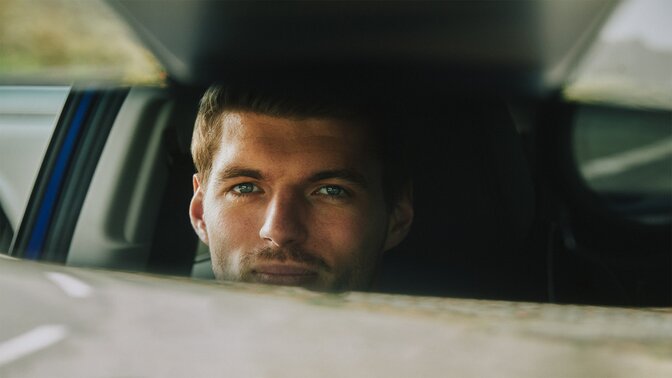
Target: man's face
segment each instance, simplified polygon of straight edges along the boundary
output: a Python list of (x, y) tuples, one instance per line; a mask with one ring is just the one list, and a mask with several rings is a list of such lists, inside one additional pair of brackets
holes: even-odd
[(287, 285), (296, 285), (319, 290), (336, 290), (365, 289), (370, 286), (383, 251), (399, 243), (407, 231), (400, 226), (398, 211), (388, 210), (384, 201), (382, 182), (382, 166), (365, 128), (332, 119), (310, 119), (298, 120), (272, 117), (249, 112), (227, 112), (222, 121), (223, 135), (219, 149), (213, 158), (211, 173), (206, 183), (194, 176), (194, 194), (190, 210), (193, 225), (199, 236), (210, 248), (214, 273), (218, 279)]

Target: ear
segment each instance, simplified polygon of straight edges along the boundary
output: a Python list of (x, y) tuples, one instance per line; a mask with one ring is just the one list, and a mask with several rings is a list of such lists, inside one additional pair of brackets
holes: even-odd
[(396, 246), (404, 240), (410, 230), (414, 215), (413, 202), (413, 191), (412, 184), (409, 183), (400, 198), (395, 205), (390, 215), (388, 222), (388, 231), (383, 250), (384, 252)]
[(189, 209), (189, 213), (192, 225), (199, 238), (207, 245), (208, 243), (208, 238), (206, 224), (203, 215), (203, 210), (204, 188), (200, 182), (197, 174), (193, 174), (193, 188), (194, 192)]

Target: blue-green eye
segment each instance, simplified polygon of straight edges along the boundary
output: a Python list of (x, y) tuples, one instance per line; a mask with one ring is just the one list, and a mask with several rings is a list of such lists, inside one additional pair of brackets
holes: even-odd
[(319, 194), (328, 196), (333, 197), (342, 197), (347, 195), (346, 191), (342, 188), (338, 186), (330, 185), (326, 186), (324, 186), (320, 188), (317, 192)]
[(255, 192), (259, 191), (258, 190), (258, 189), (254, 184), (250, 183), (244, 183), (236, 185), (233, 187), (233, 191), (238, 194), (247, 194)]

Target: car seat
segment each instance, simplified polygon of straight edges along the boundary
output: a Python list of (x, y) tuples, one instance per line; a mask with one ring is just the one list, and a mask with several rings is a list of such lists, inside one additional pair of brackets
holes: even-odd
[(378, 287), (379, 291), (425, 295), (455, 296), (500, 299), (517, 299), (540, 300), (545, 299), (544, 255), (536, 252), (532, 245), (535, 223), (535, 189), (521, 140), (505, 102), (501, 100), (477, 100), (463, 99), (453, 101), (447, 105), (427, 102), (415, 110), (415, 114), (409, 118), (414, 132), (408, 138), (413, 161), (415, 219), (409, 236), (399, 247), (389, 252), (385, 257)]

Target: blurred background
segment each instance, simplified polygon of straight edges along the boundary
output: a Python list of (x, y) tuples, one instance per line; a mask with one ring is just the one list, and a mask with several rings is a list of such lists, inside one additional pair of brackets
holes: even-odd
[(74, 82), (140, 84), (160, 83), (164, 76), (163, 70), (152, 54), (139, 44), (130, 30), (102, 0), (1, 0), (0, 5), (0, 83), (23, 84), (70, 84)]

